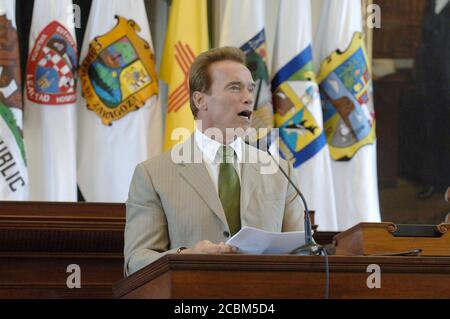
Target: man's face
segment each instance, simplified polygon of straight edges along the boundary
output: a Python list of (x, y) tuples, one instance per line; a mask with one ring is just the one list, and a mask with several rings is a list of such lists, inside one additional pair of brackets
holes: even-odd
[(234, 61), (225, 60), (213, 63), (209, 67), (209, 72), (211, 79), (211, 85), (209, 93), (203, 93), (201, 116), (199, 117), (203, 122), (203, 128), (215, 127), (225, 133), (227, 128), (240, 128), (245, 130), (250, 126), (252, 113), (254, 102), (254, 95), (255, 85), (250, 72), (244, 65)]

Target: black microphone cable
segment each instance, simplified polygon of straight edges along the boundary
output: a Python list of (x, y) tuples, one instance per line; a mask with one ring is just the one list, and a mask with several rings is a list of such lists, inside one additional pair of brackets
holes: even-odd
[(325, 247), (321, 246), (319, 248), (325, 259), (325, 275), (326, 273), (325, 282), (325, 290), (324, 299), (329, 299), (329, 287), (330, 283), (329, 279), (330, 279), (329, 261), (328, 254)]

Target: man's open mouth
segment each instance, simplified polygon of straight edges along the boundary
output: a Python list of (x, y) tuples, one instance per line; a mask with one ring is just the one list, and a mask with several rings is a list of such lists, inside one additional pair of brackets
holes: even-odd
[(237, 116), (244, 117), (247, 119), (250, 119), (252, 112), (248, 110), (244, 110), (246, 111), (243, 111), (237, 114), (239, 115)]

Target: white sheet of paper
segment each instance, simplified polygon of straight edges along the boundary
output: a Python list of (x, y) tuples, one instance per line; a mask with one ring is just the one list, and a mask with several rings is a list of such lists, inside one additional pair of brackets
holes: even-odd
[(270, 232), (252, 227), (246, 226), (242, 228), (242, 229), (226, 242), (226, 244), (237, 247), (241, 253), (256, 254), (284, 254), (289, 252), (305, 243), (305, 238), (304, 231), (284, 232)]

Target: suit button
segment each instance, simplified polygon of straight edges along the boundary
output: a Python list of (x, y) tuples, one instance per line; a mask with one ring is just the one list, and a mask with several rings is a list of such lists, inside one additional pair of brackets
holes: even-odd
[(224, 231), (223, 234), (226, 238), (229, 238), (230, 237), (230, 233), (228, 231)]

